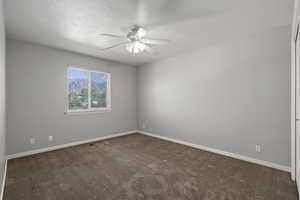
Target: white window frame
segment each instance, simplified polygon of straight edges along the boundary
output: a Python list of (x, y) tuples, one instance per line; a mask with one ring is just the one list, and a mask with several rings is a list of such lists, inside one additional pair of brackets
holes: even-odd
[[(96, 112), (110, 112), (111, 110), (111, 73), (96, 71), (83, 68), (73, 67), (68, 67), (67, 70), (67, 113), (77, 113)], [(81, 109), (73, 110), (69, 109), (69, 80), (68, 73), (69, 69), (74, 69), (88, 72), (88, 108), (86, 109)], [(94, 73), (92, 72), (96, 73), (105, 74), (107, 77), (107, 84), (106, 103), (106, 107), (104, 108), (92, 108), (91, 105), (91, 73)]]

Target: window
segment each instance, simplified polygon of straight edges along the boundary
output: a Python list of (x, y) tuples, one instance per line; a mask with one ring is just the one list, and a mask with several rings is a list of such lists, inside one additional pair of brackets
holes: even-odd
[(102, 72), (98, 72), (90, 71), (82, 69), (74, 68), (68, 68), (68, 112), (85, 111), (93, 111), (110, 110), (111, 106), (110, 87), (110, 74)]

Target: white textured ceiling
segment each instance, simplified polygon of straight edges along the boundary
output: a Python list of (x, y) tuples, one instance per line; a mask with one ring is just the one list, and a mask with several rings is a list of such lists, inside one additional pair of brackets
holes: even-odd
[[(108, 59), (133, 65), (139, 65), (174, 55), (213, 45), (217, 43), (241, 38), (261, 32), (267, 29), (291, 24), (293, 7), (293, 0), (5, 0), (5, 6), (7, 33), (9, 38), (27, 41)], [(104, 52), (98, 50), (120, 41), (99, 36), (99, 33), (109, 33), (122, 34), (125, 29), (134, 24), (143, 26), (148, 30), (149, 36), (154, 37), (170, 39), (171, 43), (166, 46), (155, 46), (156, 54), (143, 53), (135, 56), (128, 54), (123, 46)]]

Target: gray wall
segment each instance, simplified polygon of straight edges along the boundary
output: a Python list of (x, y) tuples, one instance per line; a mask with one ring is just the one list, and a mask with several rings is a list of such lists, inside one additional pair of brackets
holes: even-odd
[[(290, 166), (290, 56), (290, 25), (274, 29), (239, 40), (233, 41), (197, 51), (193, 53), (186, 54), (143, 66), (138, 68), (138, 126), (140, 130), (213, 148), (243, 155), (283, 165)], [(256, 153), (255, 149), (256, 144), (262, 145), (262, 153)]]
[(6, 124), (6, 108), (5, 101), (6, 97), (5, 90), (5, 43), (5, 35), (3, 15), (3, 2), (4, 1), (0, 0), (0, 192), (1, 192), (3, 176), (3, 172), (5, 164), (5, 144)]
[[(136, 119), (138, 119), (138, 129), (169, 137), (280, 164), (290, 166), (290, 46), (290, 26), (284, 26), (239, 40), (229, 42), (171, 58), (158, 62), (138, 67), (138, 74), (134, 67), (55, 49), (12, 40), (8, 40), (7, 49), (7, 67), (8, 124), (7, 149), (9, 154), (36, 149), (133, 130), (137, 128)], [(75, 66), (112, 73), (112, 113), (63, 115), (66, 108), (66, 70), (68, 66)], [(262, 153), (256, 153), (255, 149), (256, 144), (262, 145)], [(29, 140), (33, 137), (37, 138), (36, 144), (31, 146)], [(48, 135), (54, 135), (54, 142), (48, 142)], [(139, 99), (136, 103), (136, 94)]]
[[(136, 115), (136, 68), (122, 64), (102, 60), (82, 55), (60, 50), (18, 41), (7, 40), (7, 96), (8, 100), (7, 145), (7, 153), (10, 154), (78, 141), (88, 139), (134, 130), (137, 128)], [(65, 114), (67, 103), (67, 66), (73, 66), (111, 73), (112, 81), (112, 111), (104, 113), (86, 114)], [(30, 141), (32, 137), (36, 138), (36, 144), (31, 146)], [(49, 135), (54, 136), (54, 141), (49, 143), (48, 139)]]

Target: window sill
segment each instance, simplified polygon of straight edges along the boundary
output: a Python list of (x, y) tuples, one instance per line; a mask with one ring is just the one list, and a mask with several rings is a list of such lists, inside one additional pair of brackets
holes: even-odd
[(111, 109), (105, 109), (101, 110), (69, 110), (64, 112), (65, 115), (80, 115), (84, 114), (82, 115), (87, 114), (99, 114), (104, 113), (111, 112)]

